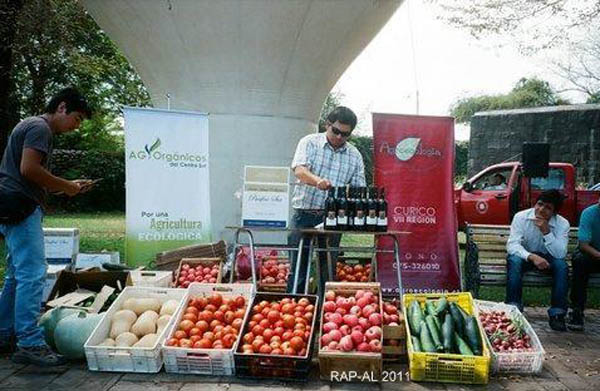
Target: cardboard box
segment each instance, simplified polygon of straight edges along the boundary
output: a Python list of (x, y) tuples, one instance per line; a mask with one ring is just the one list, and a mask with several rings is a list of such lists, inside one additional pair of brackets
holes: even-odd
[(56, 283), (48, 296), (48, 300), (52, 300), (66, 295), (79, 289), (83, 289), (99, 293), (105, 285), (120, 290), (126, 287), (127, 278), (129, 273), (125, 271), (97, 271), (75, 272), (64, 270), (59, 273)]
[(102, 268), (102, 264), (106, 263), (115, 264), (120, 264), (120, 254), (117, 250), (113, 252), (87, 253), (79, 253), (76, 255), (75, 268), (78, 269), (94, 267), (98, 267), (102, 270), (106, 270)]
[(76, 228), (43, 228), (44, 236), (44, 241), (46, 260), (48, 264), (71, 264), (74, 260), (79, 251), (79, 230)]

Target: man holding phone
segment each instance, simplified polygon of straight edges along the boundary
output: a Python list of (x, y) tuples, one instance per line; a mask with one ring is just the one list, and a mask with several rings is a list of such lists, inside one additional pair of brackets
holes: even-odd
[(10, 352), (16, 349), (12, 358), (16, 363), (50, 366), (60, 365), (66, 362), (64, 357), (53, 352), (46, 344), (42, 330), (37, 324), (39, 317), (47, 266), (44, 251), (44, 239), (42, 227), (43, 212), (48, 191), (74, 196), (91, 188), (91, 180), (67, 180), (53, 175), (49, 170), (53, 148), (53, 137), (58, 135), (76, 130), (84, 119), (90, 118), (92, 113), (85, 98), (74, 88), (68, 88), (61, 91), (51, 99), (42, 115), (26, 118), (15, 127), (9, 137), (0, 166), (0, 233), (4, 238), (8, 253), (4, 284), (0, 297), (0, 352)]
[(522, 276), (526, 271), (537, 270), (551, 273), (553, 279), (551, 305), (548, 311), (550, 327), (554, 330), (561, 331), (566, 331), (565, 316), (567, 310), (568, 268), (565, 258), (567, 254), (568, 236), (570, 226), (568, 220), (558, 214), (563, 198), (559, 191), (554, 189), (545, 191), (538, 196), (535, 207), (516, 213), (511, 224), (509, 240), (507, 242), (507, 270), (506, 303), (516, 305), (522, 310)]

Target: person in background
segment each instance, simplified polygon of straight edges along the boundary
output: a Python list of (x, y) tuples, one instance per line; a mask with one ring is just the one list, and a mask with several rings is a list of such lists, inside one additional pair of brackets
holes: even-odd
[(8, 255), (3, 288), (0, 297), (0, 352), (14, 352), (12, 358), (15, 363), (49, 366), (61, 365), (66, 362), (64, 357), (55, 353), (46, 345), (42, 329), (37, 324), (40, 312), (47, 267), (44, 251), (44, 241), (42, 222), (47, 191), (62, 192), (72, 197), (89, 188), (91, 181), (83, 180), (70, 181), (53, 175), (49, 170), (52, 154), (54, 136), (73, 131), (78, 128), (83, 120), (91, 117), (91, 111), (86, 100), (76, 89), (68, 88), (61, 91), (51, 99), (42, 115), (26, 118), (16, 125), (9, 137), (0, 166), (0, 234), (4, 237)]
[(484, 189), (485, 190), (502, 190), (506, 189), (507, 185), (505, 177), (501, 174), (500, 173), (496, 173), (490, 178), (490, 182), (488, 183)]
[(571, 310), (567, 322), (567, 327), (572, 330), (581, 332), (584, 328), (584, 311), (587, 298), (587, 288), (590, 273), (600, 273), (600, 199), (598, 203), (587, 207), (582, 213), (580, 219), (578, 235), (579, 244), (572, 260), (572, 278), (570, 298), (571, 302)]
[(561, 331), (566, 331), (565, 317), (567, 309), (568, 269), (565, 259), (567, 253), (568, 235), (570, 227), (568, 220), (558, 214), (562, 201), (562, 196), (558, 190), (547, 190), (540, 194), (533, 208), (521, 211), (514, 216), (510, 229), (510, 234), (507, 244), (507, 270), (506, 303), (516, 305), (522, 311), (522, 276), (526, 271), (537, 270), (551, 273), (553, 280), (551, 299), (551, 306), (548, 311), (550, 327), (554, 330)]
[[(326, 123), (326, 132), (311, 134), (304, 137), (298, 143), (291, 167), (297, 180), (293, 193), (292, 200), (293, 216), (290, 225), (292, 229), (311, 228), (323, 222), (324, 208), (328, 188), (349, 185), (360, 188), (365, 186), (364, 162), (360, 153), (357, 148), (347, 142), (357, 122), (356, 116), (348, 107), (338, 106), (328, 115)], [(306, 237), (305, 244), (300, 261), (300, 273), (298, 277), (299, 292), (303, 292), (307, 277), (306, 273), (310, 238)], [(321, 295), (328, 276), (326, 257), (326, 253), (319, 253), (320, 285)], [(288, 292), (292, 292), (297, 260), (297, 254), (292, 252), (291, 274), (288, 280)], [(297, 248), (302, 235), (298, 232), (292, 232), (288, 238), (288, 244)], [(341, 235), (331, 235), (330, 240), (330, 247), (339, 247)], [(325, 248), (325, 238), (319, 237), (318, 242), (320, 248)]]

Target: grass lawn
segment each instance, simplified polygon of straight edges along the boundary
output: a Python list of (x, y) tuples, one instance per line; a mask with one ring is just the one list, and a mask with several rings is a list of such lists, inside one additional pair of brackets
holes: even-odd
[[(47, 216), (44, 221), (44, 227), (77, 227), (80, 231), (80, 252), (95, 252), (103, 250), (119, 251), (122, 259), (124, 259), (125, 236), (125, 215), (121, 213), (99, 213), (97, 214), (72, 214)], [(548, 306), (550, 296), (550, 288), (524, 288), (524, 301), (526, 306)], [(372, 244), (372, 236), (345, 234), (342, 240), (342, 245), (354, 247), (368, 246)], [(505, 294), (505, 287), (481, 287), (481, 298), (485, 300), (503, 301)], [(588, 308), (600, 308), (600, 289), (588, 289)], [(3, 281), (5, 262), (5, 247), (0, 245), (0, 281)], [(461, 250), (460, 257), (462, 262), (463, 254)], [(459, 233), (459, 240), (463, 239)], [(359, 253), (364, 256), (369, 254)]]

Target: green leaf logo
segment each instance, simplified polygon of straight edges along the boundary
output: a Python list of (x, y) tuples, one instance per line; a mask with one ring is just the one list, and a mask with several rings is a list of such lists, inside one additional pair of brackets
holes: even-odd
[(160, 147), (161, 143), (160, 137), (159, 139), (158, 137), (154, 143), (153, 143), (151, 147), (148, 147), (148, 145), (144, 146), (146, 151), (149, 155), (154, 151)]
[(407, 161), (412, 158), (415, 154), (417, 150), (418, 146), (420, 142), (420, 138), (406, 138), (398, 143), (395, 150), (395, 154), (398, 159), (402, 161)]

